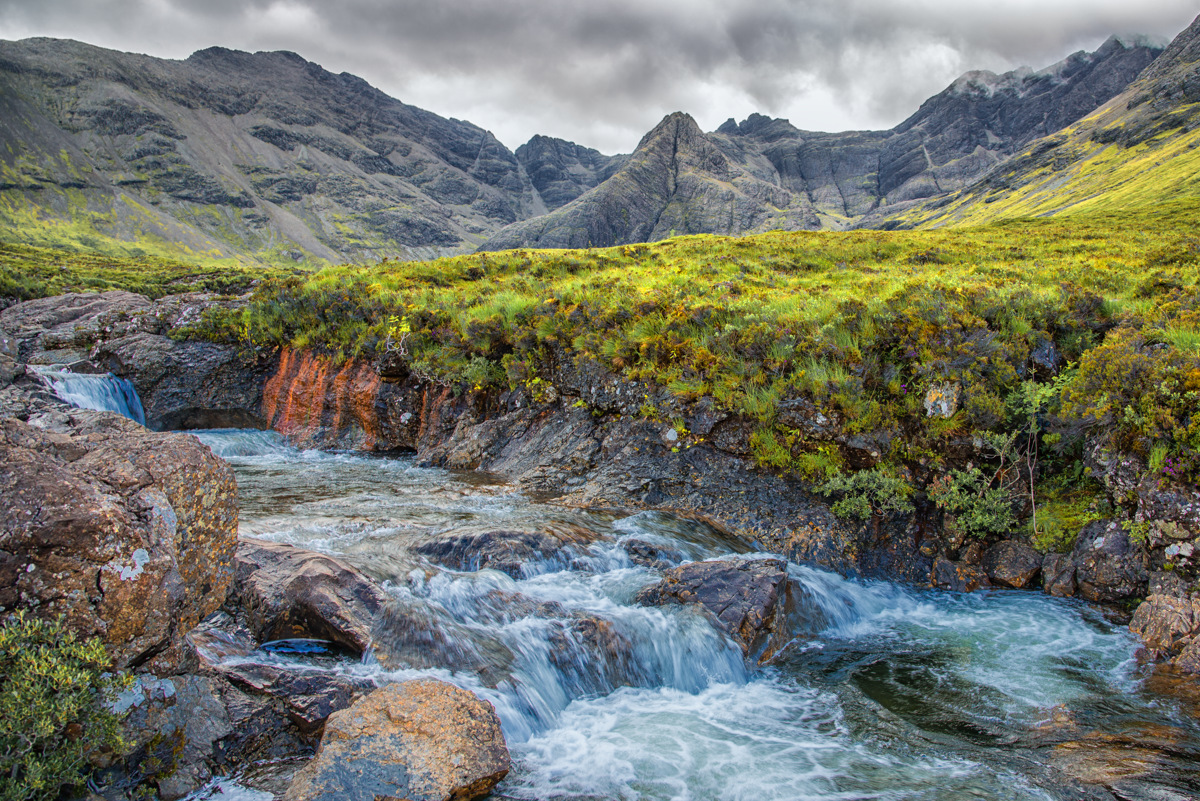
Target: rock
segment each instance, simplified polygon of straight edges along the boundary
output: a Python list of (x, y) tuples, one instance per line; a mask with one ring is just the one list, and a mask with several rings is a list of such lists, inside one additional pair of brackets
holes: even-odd
[(1173, 661), (1174, 668), (1181, 673), (1191, 675), (1200, 675), (1200, 639), (1194, 639), (1186, 645), (1180, 653)]
[(658, 545), (639, 539), (626, 539), (621, 541), (621, 546), (633, 563), (660, 571), (667, 570), (683, 561), (685, 557), (679, 550), (665, 546)]
[(1051, 553), (1044, 556), (1041, 568), (1043, 587), (1044, 593), (1057, 597), (1072, 597), (1077, 590), (1075, 566), (1069, 554)]
[(934, 561), (930, 577), (930, 584), (937, 588), (959, 592), (971, 592), (977, 589), (989, 587), (990, 583), (984, 571), (979, 567), (961, 562), (957, 563), (942, 556), (938, 556)]
[(407, 799), (415, 801), (468, 801), (485, 796), (510, 770), (510, 758), (495, 711), (490, 704), (461, 689), (437, 680), (421, 680), (383, 686), (328, 719), (318, 755), (297, 774), (285, 797), (286, 801), (341, 801), (345, 799)]
[(215, 667), (215, 671), (230, 681), (255, 693), (278, 700), (286, 710), (289, 718), (303, 737), (319, 737), (323, 730), (325, 722), (332, 713), (349, 707), (354, 700), (362, 694), (369, 685), (364, 681), (356, 682), (346, 677), (319, 671), (298, 671), (248, 662), (242, 663), (234, 662)]
[(1097, 521), (1086, 526), (1080, 533), (1071, 557), (1076, 566), (1076, 578), (1079, 594), (1087, 600), (1095, 602), (1114, 602), (1144, 596), (1149, 578), (1146, 555), (1132, 543), (1127, 532), (1117, 523), (1109, 521)]
[(437, 564), (454, 570), (474, 572), (483, 569), (496, 569), (518, 579), (542, 572), (549, 566), (561, 568), (568, 565), (580, 546), (586, 546), (594, 540), (594, 534), (583, 528), (563, 526), (558, 528), (536, 531), (497, 530), (474, 533), (456, 534), (414, 546), (411, 551), (429, 558)]
[(726, 633), (739, 645), (746, 656), (761, 663), (773, 656), (790, 638), (789, 615), (794, 607), (793, 588), (786, 569), (786, 561), (779, 559), (737, 559), (691, 562), (666, 571), (660, 582), (641, 591), (636, 599), (639, 604), (658, 606), (671, 604), (698, 605), (709, 614), (718, 628)]
[(115, 709), (123, 716), (122, 729), (129, 751), (109, 769), (119, 786), (122, 771), (133, 782), (151, 784), (164, 801), (172, 801), (199, 789), (216, 773), (227, 775), (240, 767), (263, 761), (287, 760), (306, 753), (315, 741), (307, 739), (294, 728), (285, 709), (273, 698), (242, 690), (221, 676), (188, 674), (160, 680), (142, 673), (117, 699)]
[(331, 641), (359, 656), (370, 647), (376, 618), (391, 598), (383, 589), (354, 568), (335, 558), (292, 546), (243, 537), (237, 545), (235, 593), (230, 602), (259, 641), (296, 638), (311, 638)]
[(1150, 596), (1138, 606), (1129, 625), (1130, 630), (1139, 636), (1153, 657), (1159, 660), (1176, 656), (1195, 639), (1200, 630), (1200, 599), (1155, 594)]
[(932, 386), (927, 392), (923, 402), (927, 416), (949, 418), (958, 411), (961, 387), (958, 383), (943, 383)]
[(146, 666), (159, 673), (172, 673), (187, 667), (180, 637), (223, 604), (233, 578), (236, 519), (236, 486), (231, 468), (190, 435), (158, 435), (114, 413), (69, 410), (59, 431), (45, 431), (11, 418), (0, 423), (0, 592), (0, 608), (27, 608), (46, 616), (64, 615), (79, 635), (101, 637), (119, 668)]
[(983, 557), (982, 565), (990, 580), (998, 585), (1021, 589), (1031, 585), (1041, 568), (1043, 559), (1033, 548), (1023, 543), (1007, 540), (998, 543), (988, 548)]

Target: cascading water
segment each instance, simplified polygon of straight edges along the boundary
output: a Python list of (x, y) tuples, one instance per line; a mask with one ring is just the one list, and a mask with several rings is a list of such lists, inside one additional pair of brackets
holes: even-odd
[[(844, 579), (811, 567), (789, 566), (800, 599), (795, 614), (796, 638), (768, 668), (747, 668), (740, 651), (692, 607), (646, 608), (633, 602), (639, 590), (658, 580), (659, 569), (632, 562), (630, 545), (654, 548), (665, 561), (755, 557), (744, 546), (697, 522), (649, 511), (628, 516), (567, 510), (531, 503), (509, 488), (472, 475), (416, 468), (410, 462), (290, 449), (273, 433), (200, 432), (201, 439), (234, 464), (239, 482), (242, 532), (329, 552), (349, 561), (388, 586), (397, 600), (377, 629), (378, 650), (363, 662), (326, 667), (383, 682), (430, 674), (467, 687), (497, 707), (515, 766), (494, 796), (517, 799), (1039, 799), (1113, 798), (1078, 783), (1109, 772), (1121, 798), (1192, 799), (1200, 787), (1200, 732), (1194, 719), (1142, 688), (1130, 633), (1089, 606), (1026, 592), (991, 592), (957, 595)], [(495, 530), (558, 532), (569, 545), (506, 570), (449, 570), (425, 556), (427, 544)], [(258, 652), (241, 660), (303, 660), (302, 656)], [(1135, 767), (1122, 762), (1130, 748), (1141, 749)]]
[(49, 368), (35, 368), (38, 375), (62, 401), (79, 408), (114, 411), (145, 426), (145, 415), (139, 396), (131, 383), (110, 373), (104, 374), (84, 374)]

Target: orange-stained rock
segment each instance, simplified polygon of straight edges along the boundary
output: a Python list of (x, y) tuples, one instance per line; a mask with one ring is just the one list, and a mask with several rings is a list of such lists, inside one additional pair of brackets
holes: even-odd
[(223, 604), (232, 579), (237, 520), (236, 486), (231, 468), (190, 435), (155, 433), (114, 413), (70, 410), (69, 425), (54, 433), (9, 418), (0, 427), (0, 609), (27, 608), (44, 617), (63, 615), (82, 636), (100, 636), (119, 668), (146, 664), (155, 672), (170, 673), (184, 668), (180, 637)]
[(408, 799), (415, 801), (469, 801), (486, 795), (510, 770), (510, 758), (495, 711), (490, 704), (467, 691), (437, 680), (419, 680), (387, 685), (358, 700), (351, 707), (329, 716), (318, 755), (296, 775), (284, 798), (288, 801), (343, 801), (351, 799)]
[(328, 447), (333, 446), (372, 450), (379, 441), (379, 422), (376, 407), (381, 385), (380, 379), (371, 363), (353, 360), (339, 366), (327, 358), (308, 352), (285, 349), (281, 352), (278, 369), (264, 385), (262, 416), (272, 427), (299, 445)]

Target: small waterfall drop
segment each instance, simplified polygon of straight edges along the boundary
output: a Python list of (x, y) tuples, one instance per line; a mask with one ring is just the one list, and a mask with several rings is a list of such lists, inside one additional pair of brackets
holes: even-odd
[(145, 426), (144, 410), (136, 390), (128, 380), (116, 377), (112, 373), (100, 374), (84, 374), (49, 368), (35, 368), (37, 374), (48, 387), (64, 402), (79, 408), (116, 412)]

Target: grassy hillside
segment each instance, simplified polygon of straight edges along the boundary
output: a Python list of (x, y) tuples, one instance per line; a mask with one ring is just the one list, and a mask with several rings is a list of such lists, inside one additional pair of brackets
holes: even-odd
[(1154, 204), (1200, 196), (1200, 16), (1125, 91), (1079, 121), (1037, 142), (974, 186), (947, 200), (933, 202), (894, 216), (891, 221), (909, 227), (979, 224), (1000, 219), (1070, 213), (1120, 212), (1127, 209), (1149, 208)]
[[(340, 359), (390, 354), (416, 373), (466, 391), (492, 392), (523, 385), (541, 395), (553, 364), (565, 359), (592, 360), (627, 377), (657, 385), (684, 404), (704, 398), (749, 421), (752, 457), (766, 469), (792, 472), (839, 496), (868, 498), (853, 514), (904, 507), (913, 491), (925, 491), (970, 519), (978, 534), (1010, 526), (1022, 511), (1019, 477), (1033, 467), (1038, 483), (1040, 542), (1051, 548), (1088, 519), (1101, 492), (1082, 475), (1084, 442), (1103, 442), (1135, 457), (1165, 480), (1200, 477), (1200, 237), (1195, 228), (1200, 200), (1165, 203), (1149, 210), (1065, 215), (943, 230), (773, 233), (741, 238), (697, 236), (605, 249), (492, 252), (428, 262), (385, 262), (301, 272), (78, 256), (31, 248), (0, 247), (0, 291), (13, 298), (76, 289), (125, 288), (153, 295), (193, 288), (240, 291), (261, 276), (247, 307), (210, 316), (192, 334), (262, 349), (285, 345), (318, 349)], [(641, 414), (674, 422), (684, 431), (682, 448), (699, 442), (649, 395)]]
[[(968, 506), (1010, 481), (999, 506), (1019, 511), (1014, 477), (980, 473), (981, 462), (1033, 465), (1046, 494), (1039, 530), (1052, 546), (1057, 492), (1076, 529), (1095, 492), (1080, 496), (1083, 442), (1103, 440), (1172, 477), (1200, 476), (1200, 241), (1194, 227), (1200, 201), (1180, 201), (1147, 211), (1020, 220), (974, 228), (914, 232), (772, 233), (742, 238), (699, 236), (608, 249), (502, 252), (423, 262), (333, 267), (311, 275), (265, 280), (243, 312), (209, 320), (202, 335), (264, 346), (316, 347), (344, 359), (401, 350), (410, 369), (467, 391), (541, 386), (554, 359), (591, 359), (630, 378), (659, 384), (684, 402), (706, 397), (751, 421), (753, 457), (765, 468), (793, 472), (827, 489), (866, 493), (875, 512), (921, 488)], [(820, 431), (797, 419), (797, 408), (817, 410), (831, 422)], [(980, 506), (980, 531), (1013, 524), (1008, 512), (991, 521)], [(651, 418), (661, 414), (651, 400), (641, 412)]]

